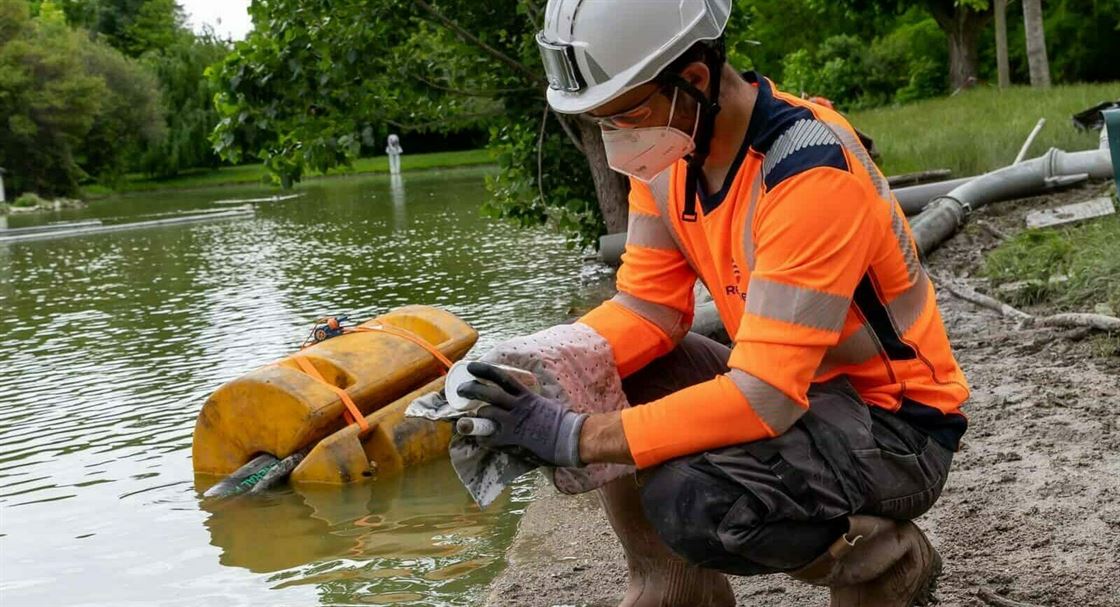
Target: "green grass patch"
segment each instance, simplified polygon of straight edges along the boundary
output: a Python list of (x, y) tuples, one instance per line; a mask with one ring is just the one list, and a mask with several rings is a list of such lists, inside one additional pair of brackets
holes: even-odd
[(1051, 304), (1063, 311), (1093, 312), (1099, 304), (1107, 304), (1110, 309), (1105, 312), (1114, 315), (1120, 312), (1120, 215), (1115, 214), (1107, 217), (1065, 227), (1025, 230), (989, 253), (982, 272), (997, 286), (1022, 281), (1026, 282), (1026, 287), (1000, 296), (1014, 305)]
[(1120, 95), (1120, 82), (1104, 83), (1056, 86), (1046, 90), (1020, 86), (1002, 90), (984, 87), (963, 92), (955, 96), (926, 100), (900, 106), (853, 112), (848, 117), (852, 124), (874, 138), (881, 155), (879, 165), (887, 175), (942, 168), (952, 169), (954, 176), (975, 175), (1011, 164), (1025, 139), (1041, 116), (1048, 122), (1028, 152), (1028, 158), (1038, 156), (1052, 146), (1071, 152), (1098, 146), (1097, 133), (1078, 132), (1071, 124), (1072, 114), (1103, 101), (1114, 100)]
[[(169, 189), (186, 189), (239, 184), (267, 183), (269, 176), (263, 165), (254, 164), (219, 168), (212, 170), (203, 169), (188, 171), (172, 178), (154, 179), (137, 174), (129, 175), (117, 190), (121, 192), (146, 191)], [(401, 165), (402, 172), (491, 164), (493, 160), (488, 151), (484, 149), (403, 155)], [(310, 173), (306, 178), (311, 179), (344, 175), (389, 173), (388, 161), (385, 156), (357, 159), (351, 167), (330, 170), (326, 173)], [(101, 190), (91, 191), (87, 188), (86, 195), (105, 195)]]

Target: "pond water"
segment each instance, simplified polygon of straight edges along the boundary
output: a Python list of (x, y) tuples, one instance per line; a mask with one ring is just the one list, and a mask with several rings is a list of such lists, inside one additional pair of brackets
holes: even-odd
[[(544, 328), (586, 305), (587, 284), (602, 283), (603, 275), (545, 229), (523, 230), (480, 216), (484, 169), (410, 174), (397, 182), (385, 176), (339, 178), (302, 184), (297, 199), (260, 204), (249, 218), (0, 246), (0, 601), (6, 606), (476, 604), (497, 571), (534, 483), (526, 482), (485, 512), (474, 506), (443, 459), (395, 479), (344, 490), (278, 490), (263, 499), (202, 508), (191, 469), (190, 446), (195, 417), (206, 396), (224, 382), (296, 349), (316, 317), (336, 312), (362, 320), (411, 302), (442, 306), (470, 322), (482, 334), (476, 351), (506, 338)], [(11, 218), (10, 228), (49, 221), (98, 218), (111, 222), (225, 207), (217, 201), (273, 195), (259, 186), (124, 196), (53, 215)]]

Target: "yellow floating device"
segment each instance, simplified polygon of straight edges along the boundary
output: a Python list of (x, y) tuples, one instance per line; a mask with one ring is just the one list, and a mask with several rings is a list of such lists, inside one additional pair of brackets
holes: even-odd
[[(308, 448), (312, 449), (292, 474), (292, 481), (343, 484), (376, 477), (446, 452), (450, 430), (433, 422), (403, 419), (403, 410), (413, 398), (442, 387), (443, 364), (428, 349), (435, 349), (449, 360), (458, 360), (477, 342), (478, 332), (451, 313), (428, 306), (405, 306), (363, 324), (357, 330), (317, 343), (273, 364), (261, 367), (220, 387), (205, 403), (196, 422), (193, 443), (193, 463), (196, 474), (226, 476), (261, 452), (281, 458)], [(359, 409), (369, 430), (347, 423), (345, 396)], [(418, 337), (428, 344), (428, 348), (413, 342)], [(311, 365), (314, 378), (303, 366)]]

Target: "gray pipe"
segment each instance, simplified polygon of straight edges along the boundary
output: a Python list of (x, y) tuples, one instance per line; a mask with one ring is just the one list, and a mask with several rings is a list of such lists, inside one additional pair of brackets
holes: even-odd
[(625, 232), (609, 234), (600, 237), (599, 242), (599, 259), (611, 267), (618, 267), (621, 262), (621, 257), (624, 251), (627, 236)]
[(893, 189), (892, 192), (902, 207), (906, 215), (917, 215), (933, 199), (947, 194), (958, 187), (976, 178), (972, 176), (939, 182), (924, 184)]
[[(905, 212), (909, 216), (918, 214), (933, 199), (947, 194), (956, 188), (976, 178), (966, 177), (946, 181), (903, 187), (892, 190)], [(621, 262), (621, 256), (624, 251), (626, 239), (626, 234), (622, 232), (602, 236), (599, 240), (599, 259), (604, 263), (612, 267), (618, 267)]]
[[(904, 188), (895, 191), (896, 196), (902, 191), (928, 193), (932, 192), (933, 201), (921, 204), (922, 212), (909, 220), (918, 249), (926, 256), (962, 226), (970, 213), (989, 203), (1035, 195), (1043, 192), (1052, 187), (1087, 178), (1107, 179), (1113, 176), (1113, 160), (1109, 153), (1107, 136), (1102, 132), (1100, 149), (1068, 153), (1053, 148), (1040, 157), (974, 177)], [(729, 340), (713, 302), (708, 301), (696, 306), (692, 330), (727, 344)], [(619, 241), (619, 257), (625, 242), (625, 234), (607, 236)], [(914, 196), (908, 192), (904, 197)]]
[[(909, 222), (920, 252), (924, 255), (932, 251), (961, 227), (970, 213), (989, 203), (1037, 195), (1052, 187), (1088, 178), (1108, 179), (1112, 174), (1112, 160), (1107, 149), (1103, 147), (1096, 150), (1068, 153), (1053, 148), (1040, 157), (987, 173), (933, 200), (922, 213)], [(1108, 141), (1102, 136), (1102, 145)]]

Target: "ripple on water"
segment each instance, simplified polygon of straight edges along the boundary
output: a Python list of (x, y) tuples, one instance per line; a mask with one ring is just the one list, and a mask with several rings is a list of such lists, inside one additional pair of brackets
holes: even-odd
[[(259, 206), (256, 218), (0, 247), (0, 571), (5, 604), (140, 605), (408, 604), (468, 606), (497, 570), (521, 505), (532, 494), (528, 483), (487, 511), (479, 511), (462, 491), (446, 463), (427, 465), (396, 481), (344, 491), (280, 491), (264, 500), (208, 510), (200, 507), (189, 460), (194, 419), (205, 397), (222, 383), (292, 351), (305, 336), (311, 320), (327, 313), (349, 312), (360, 320), (408, 303), (439, 304), (472, 323), (481, 333), (479, 349), (563, 319), (579, 294), (581, 256), (546, 231), (524, 231), (480, 218), (481, 174), (470, 171), (458, 177), (405, 178), (403, 204), (394, 204), (387, 178), (351, 179), (305, 185), (302, 199)], [(227, 190), (113, 199), (51, 219), (102, 218), (210, 207), (213, 200), (240, 196)]]

